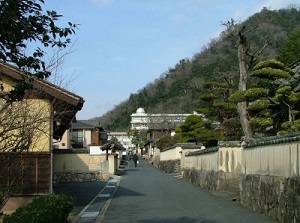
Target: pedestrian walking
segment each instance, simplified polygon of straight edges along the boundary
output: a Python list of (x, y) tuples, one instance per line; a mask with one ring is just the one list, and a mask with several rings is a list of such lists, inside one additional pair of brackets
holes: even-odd
[(137, 154), (134, 154), (133, 157), (133, 159), (135, 167), (137, 167), (138, 159), (138, 158)]

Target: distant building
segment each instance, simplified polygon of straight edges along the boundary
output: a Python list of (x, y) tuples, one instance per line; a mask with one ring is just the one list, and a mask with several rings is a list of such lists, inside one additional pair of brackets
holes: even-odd
[(123, 145), (123, 147), (125, 147), (127, 151), (136, 147), (134, 146), (136, 145), (132, 144), (132, 136), (131, 136), (126, 132), (108, 132), (108, 140), (110, 140), (114, 138), (116, 138), (117, 139), (119, 143)]
[(143, 130), (148, 129), (148, 123), (149, 115), (144, 112), (146, 111), (142, 108), (138, 108), (136, 112), (131, 115), (131, 129), (134, 130)]
[(138, 108), (136, 112), (131, 115), (131, 130), (135, 130), (139, 132), (144, 130), (147, 134), (147, 140), (156, 140), (161, 138), (166, 135), (171, 135), (172, 137), (175, 133), (175, 129), (185, 122), (188, 116), (193, 115), (201, 115), (195, 112), (192, 114), (147, 114), (143, 108)]
[[(153, 129), (160, 129), (160, 130), (164, 129), (170, 131), (172, 131), (179, 126), (185, 121), (188, 116), (193, 115), (191, 114), (147, 114), (143, 108), (138, 108), (136, 112), (131, 115), (131, 130), (136, 130), (138, 131), (145, 130), (147, 131)], [(198, 113), (194, 113), (192, 114), (196, 114), (200, 115)]]
[(89, 124), (87, 121), (83, 120), (78, 120), (75, 122), (71, 123), (71, 127), (67, 130), (65, 132), (61, 139), (61, 140), (53, 142), (53, 148), (56, 149), (63, 149), (80, 148), (84, 148), (89, 149), (89, 146), (94, 145), (101, 145), (107, 142), (107, 132), (101, 127), (97, 125)]
[(146, 132), (147, 136), (146, 135), (147, 141), (141, 151), (142, 155), (146, 154), (150, 155), (154, 155), (154, 145), (156, 141), (166, 135), (171, 135), (172, 137), (175, 133), (175, 129), (185, 122), (188, 116), (193, 115), (202, 115), (195, 112), (192, 114), (147, 114), (143, 108), (138, 108), (136, 112), (131, 115), (131, 130), (135, 130), (139, 132), (144, 131)]

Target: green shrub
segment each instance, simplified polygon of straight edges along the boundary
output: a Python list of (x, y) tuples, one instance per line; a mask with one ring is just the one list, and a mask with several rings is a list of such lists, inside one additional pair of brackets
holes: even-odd
[(18, 208), (15, 212), (10, 215), (4, 217), (3, 223), (67, 223), (69, 213), (71, 212), (74, 206), (74, 198), (64, 195), (59, 195), (55, 194), (53, 195), (48, 195), (36, 198), (27, 206)]
[(261, 111), (268, 108), (270, 105), (270, 101), (268, 99), (264, 99), (262, 100), (258, 100), (250, 104), (249, 103), (248, 109), (254, 112), (255, 111)]

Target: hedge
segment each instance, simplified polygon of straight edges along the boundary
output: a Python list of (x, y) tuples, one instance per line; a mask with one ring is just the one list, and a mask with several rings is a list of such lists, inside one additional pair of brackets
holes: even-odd
[(68, 222), (68, 216), (74, 207), (74, 198), (64, 195), (53, 194), (51, 195), (47, 195), (36, 198), (34, 198), (32, 202), (26, 206), (18, 208), (15, 212), (10, 215), (4, 216), (3, 223), (64, 223)]

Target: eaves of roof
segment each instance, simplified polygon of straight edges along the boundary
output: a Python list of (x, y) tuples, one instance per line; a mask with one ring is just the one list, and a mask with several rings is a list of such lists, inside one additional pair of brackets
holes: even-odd
[(73, 129), (95, 129), (96, 127), (92, 125), (79, 121), (77, 121), (73, 123), (72, 122), (71, 127)]
[(218, 152), (219, 148), (220, 147), (211, 147), (206, 149), (200, 150), (198, 150), (193, 152), (189, 152), (186, 156), (192, 156), (197, 155), (210, 153), (214, 152)]
[(32, 81), (33, 79), (33, 88), (54, 97), (62, 100), (74, 106), (82, 108), (81, 107), (83, 106), (84, 100), (83, 98), (62, 88), (51, 83), (33, 76), (25, 74), (25, 73), (18, 69), (12, 66), (5, 63), (0, 63), (0, 73), (7, 76), (11, 77), (13, 79), (20, 81)]
[(84, 102), (83, 98), (60, 87), (46, 81), (25, 73), (18, 69), (8, 64), (0, 62), (0, 74), (7, 76), (14, 80), (19, 81), (23, 81), (32, 83), (34, 89), (27, 91), (25, 98), (49, 98), (49, 100), (52, 100), (54, 115), (53, 121), (59, 121), (60, 125), (55, 127), (53, 131), (53, 139), (60, 139), (66, 130), (70, 127), (71, 123), (74, 118), (76, 114), (83, 106)]
[(125, 151), (126, 149), (125, 147), (113, 138), (114, 139), (110, 140), (101, 147), (101, 149), (102, 151), (107, 150), (111, 150), (115, 149), (113, 150)]
[(165, 151), (173, 149), (177, 147), (181, 147), (183, 149), (197, 149), (201, 148), (201, 145), (197, 145), (194, 143), (177, 143), (173, 145), (162, 150), (160, 151)]
[(300, 67), (300, 59), (297, 60), (293, 63), (290, 65), (289, 66), (293, 71), (294, 69), (294, 73), (295, 72), (299, 71)]
[(282, 136), (275, 136), (262, 138), (256, 139), (252, 139), (246, 144), (244, 146), (245, 149), (260, 146), (265, 146), (270, 145), (287, 143), (291, 142), (300, 141), (300, 132), (294, 132), (296, 133), (292, 133)]

